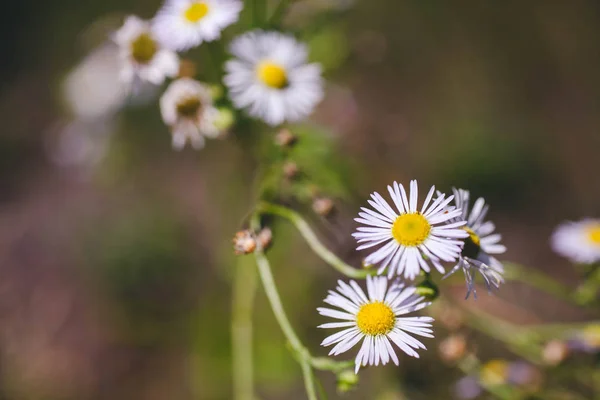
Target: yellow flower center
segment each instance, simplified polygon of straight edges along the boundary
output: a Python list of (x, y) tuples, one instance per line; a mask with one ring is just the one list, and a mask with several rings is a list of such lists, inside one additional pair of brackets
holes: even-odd
[(392, 235), (397, 242), (404, 246), (413, 247), (422, 244), (428, 237), (432, 227), (424, 216), (417, 212), (417, 213), (404, 214), (397, 217), (392, 227)]
[(288, 79), (287, 74), (284, 68), (278, 64), (274, 63), (270, 61), (262, 61), (258, 66), (256, 72), (259, 80), (268, 86), (272, 88), (281, 89), (288, 85)]
[(357, 324), (360, 331), (366, 335), (374, 336), (387, 334), (394, 328), (396, 319), (394, 313), (390, 307), (382, 302), (374, 302), (363, 305), (359, 310), (357, 317)]
[(587, 234), (589, 239), (592, 243), (596, 245), (600, 245), (600, 224), (595, 224), (588, 228), (587, 229)]
[(195, 118), (199, 113), (201, 111), (202, 105), (200, 101), (197, 97), (190, 97), (183, 100), (178, 103), (176, 107), (178, 115), (183, 118)]
[(147, 64), (152, 60), (158, 49), (158, 46), (155, 40), (148, 34), (142, 34), (136, 39), (131, 43), (131, 55), (133, 59), (137, 62), (141, 64)]
[(464, 239), (464, 246), (462, 252), (462, 256), (467, 257), (474, 259), (478, 256), (481, 248), (480, 237), (471, 229), (467, 227), (461, 228), (466, 231), (470, 235)]
[(193, 2), (187, 9), (184, 14), (185, 19), (190, 22), (195, 23), (199, 21), (206, 16), (209, 10), (208, 5), (204, 2)]

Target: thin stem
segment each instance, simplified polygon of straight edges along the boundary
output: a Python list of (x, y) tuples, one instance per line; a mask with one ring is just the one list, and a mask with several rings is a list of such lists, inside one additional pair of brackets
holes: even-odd
[(248, 265), (247, 259), (240, 257), (237, 262), (234, 280), (232, 302), (233, 307), (232, 314), (232, 344), (233, 384), (234, 400), (254, 400), (253, 375), (253, 363), (252, 316), (253, 306), (257, 283), (256, 271), (253, 265)]
[(313, 373), (311, 367), (309, 363), (305, 358), (301, 358), (300, 363), (304, 379), (305, 387), (307, 394), (309, 400), (318, 400), (316, 392), (316, 388)]
[(258, 209), (260, 213), (276, 215), (289, 220), (298, 230), (312, 250), (321, 258), (339, 272), (350, 278), (363, 279), (372, 274), (372, 272), (368, 270), (354, 268), (340, 259), (332, 252), (323, 245), (317, 236), (304, 219), (299, 214), (292, 210), (282, 206), (262, 202)]
[(317, 400), (314, 381), (310, 367), (310, 354), (301, 342), (294, 330), (284, 310), (274, 281), (269, 262), (260, 248), (257, 248), (254, 253), (262, 283), (273, 312), (278, 323), (290, 345), (296, 354), (301, 365), (308, 397), (311, 400)]

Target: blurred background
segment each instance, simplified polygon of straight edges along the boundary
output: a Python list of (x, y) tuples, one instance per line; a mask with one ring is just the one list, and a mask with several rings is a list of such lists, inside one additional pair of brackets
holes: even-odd
[[(161, 121), (157, 101), (162, 89), (146, 90), (131, 101), (118, 85), (116, 51), (107, 38), (130, 13), (149, 19), (160, 6), (160, 1), (94, 1), (59, 0), (39, 3), (10, 2), (1, 16), (0, 115), (3, 124), (0, 151), (0, 399), (144, 399), (230, 399), (232, 395), (230, 335), (231, 281), (235, 266), (253, 267), (253, 257), (235, 257), (231, 247), (232, 235), (242, 227), (255, 199), (256, 162), (245, 149), (244, 131), (234, 127), (228, 138), (210, 141), (202, 151), (172, 151), (168, 129)], [(298, 0), (286, 21), (292, 31), (312, 23), (304, 38), (311, 44), (312, 58), (324, 64), (328, 95), (313, 117), (314, 124), (303, 127), (294, 161), (315, 180), (319, 191), (335, 200), (336, 214), (325, 219), (311, 211), (310, 204), (297, 204), (330, 248), (355, 267), (362, 261), (351, 235), (354, 216), (371, 191), (382, 191), (393, 179), (407, 184), (410, 179), (448, 191), (452, 186), (467, 188), (491, 202), (491, 215), (509, 250), (502, 258), (545, 273), (572, 289), (581, 283), (583, 272), (550, 251), (549, 235), (562, 220), (600, 216), (599, 150), (600, 138), (600, 3), (596, 1), (480, 1), (440, 2), (377, 0), (345, 2)], [(544, 323), (573, 323), (598, 319), (599, 309), (575, 306), (521, 283), (508, 282), (492, 297), (480, 288), (478, 301), (464, 301), (463, 277), (441, 284), (444, 299), (437, 308), (436, 340), (427, 340), (421, 360), (402, 358), (401, 365), (362, 370), (359, 387), (343, 396), (348, 399), (494, 398), (464, 383), (465, 372), (449, 361), (439, 343), (458, 334), (482, 363), (492, 360), (521, 363), (521, 356), (466, 322), (471, 309), (483, 310), (516, 326)], [(286, 221), (273, 222), (274, 242), (269, 255), (286, 310), (298, 332), (315, 355), (327, 355), (319, 345), (325, 334), (315, 327), (323, 321), (315, 311), (339, 275), (310, 252), (295, 230)], [(261, 399), (305, 399), (300, 373), (260, 288), (256, 298), (254, 345), (257, 389)], [(559, 366), (548, 368), (526, 364), (534, 370), (531, 397), (548, 382), (580, 394), (556, 398), (591, 399), (598, 395), (597, 353), (572, 356)], [(335, 399), (335, 377), (322, 374), (323, 384)], [(343, 7), (321, 21), (315, 15), (329, 14), (332, 7)], [(202, 71), (204, 53), (194, 55)]]

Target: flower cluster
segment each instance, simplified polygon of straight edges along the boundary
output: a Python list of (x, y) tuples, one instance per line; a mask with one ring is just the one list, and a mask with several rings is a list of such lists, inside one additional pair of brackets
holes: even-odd
[[(204, 43), (220, 39), (223, 30), (238, 21), (243, 5), (241, 0), (168, 0), (150, 22), (134, 16), (128, 17), (122, 27), (113, 35), (113, 40), (120, 48), (121, 79), (125, 85), (135, 91), (143, 83), (160, 85), (168, 78), (175, 79), (165, 91), (160, 101), (160, 108), (163, 120), (172, 131), (172, 144), (175, 149), (182, 149), (188, 141), (195, 149), (203, 148), (206, 138), (214, 138), (220, 134), (222, 116), (214, 101), (209, 85), (195, 80), (180, 73), (180, 62), (177, 52), (187, 51)], [(323, 85), (320, 65), (308, 63), (308, 48), (289, 34), (258, 29), (243, 34), (233, 40), (228, 47), (233, 57), (224, 66), (226, 73), (222, 83), (227, 87), (230, 100), (234, 107), (272, 126), (303, 120), (310, 115), (323, 96)]]
[(469, 191), (454, 188), (453, 195), (447, 196), (430, 187), (423, 203), (419, 203), (417, 182), (412, 180), (408, 192), (402, 184), (395, 182), (387, 188), (392, 202), (388, 202), (377, 192), (371, 194), (371, 199), (367, 201), (371, 208), (363, 207), (356, 221), (361, 225), (353, 235), (358, 242), (358, 250), (370, 250), (364, 263), (378, 266), (377, 273), (386, 275), (367, 279), (367, 296), (353, 280), (348, 284), (340, 282), (336, 292), (331, 292), (324, 301), (342, 311), (325, 308), (318, 309), (320, 314), (344, 321), (324, 324), (321, 328), (347, 328), (330, 336), (323, 341), (324, 346), (335, 345), (330, 353), (336, 355), (346, 351), (363, 339), (362, 345), (355, 359), (356, 372), (362, 366), (384, 364), (391, 360), (398, 365), (398, 360), (391, 342), (409, 356), (418, 357), (417, 349), (425, 349), (424, 345), (409, 334), (432, 338), (431, 323), (434, 319), (427, 317), (399, 317), (404, 314), (416, 311), (430, 304), (418, 292), (414, 286), (405, 286), (400, 280), (413, 280), (422, 273), (429, 275), (434, 269), (441, 273), (446, 272), (443, 263), (454, 263), (449, 275), (462, 268), (467, 284), (467, 298), (474, 290), (475, 271), (481, 274), (488, 289), (497, 288), (503, 281), (503, 265), (491, 255), (505, 252), (506, 248), (499, 243), (501, 236), (493, 233), (495, 229), (494, 223), (485, 220), (488, 208), (482, 198), (477, 199), (469, 213)]

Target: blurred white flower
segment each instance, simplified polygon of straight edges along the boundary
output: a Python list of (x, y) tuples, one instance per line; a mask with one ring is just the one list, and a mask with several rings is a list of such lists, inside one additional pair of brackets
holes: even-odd
[(600, 261), (600, 219), (586, 218), (577, 222), (566, 222), (558, 226), (553, 233), (551, 240), (552, 247), (554, 251), (576, 263), (590, 264), (595, 262)]
[(125, 21), (124, 25), (113, 35), (113, 40), (120, 46), (120, 57), (122, 65), (120, 75), (121, 81), (129, 86), (135, 83), (136, 80), (146, 81), (156, 85), (162, 84), (166, 77), (175, 77), (179, 71), (179, 60), (176, 53), (161, 46), (156, 39), (149, 23), (135, 16), (130, 16)]
[(378, 192), (373, 193), (368, 201), (374, 210), (363, 207), (355, 221), (365, 225), (357, 228), (357, 232), (352, 234), (361, 245), (356, 250), (360, 250), (382, 245), (379, 249), (370, 254), (365, 260), (365, 264), (380, 265), (379, 273), (383, 273), (387, 267), (389, 278), (395, 274), (402, 275), (407, 279), (414, 279), (421, 271), (430, 272), (430, 262), (440, 273), (445, 271), (440, 261), (452, 262), (456, 260), (461, 252), (464, 238), (469, 234), (461, 227), (467, 223), (463, 220), (448, 222), (462, 215), (459, 209), (446, 212), (448, 203), (452, 201), (453, 196), (446, 198), (442, 195), (432, 202), (435, 187), (431, 188), (420, 211), (417, 210), (418, 194), (417, 180), (412, 180), (408, 197), (403, 185), (394, 182), (393, 187), (388, 185), (388, 191), (396, 207), (395, 211)]
[(323, 97), (323, 85), (320, 66), (316, 64), (307, 64), (308, 51), (306, 46), (296, 41), (293, 37), (276, 32), (265, 32), (257, 30), (245, 34), (235, 39), (230, 47), (230, 51), (237, 58), (227, 62), (225, 68), (227, 73), (224, 80), (229, 89), (231, 98), (236, 108), (245, 109), (252, 116), (263, 120), (268, 124), (273, 126), (281, 124), (286, 121), (293, 122), (301, 120), (308, 116)]
[(162, 8), (155, 17), (153, 23), (153, 28), (159, 41), (164, 46), (173, 50), (182, 51), (195, 47), (206, 41), (212, 41), (219, 38), (223, 29), (236, 22), (243, 7), (242, 1), (236, 0), (167, 0)]
[(105, 117), (119, 110), (123, 105), (127, 97), (127, 93), (119, 79), (121, 67), (119, 62), (117, 46), (111, 43), (94, 50), (68, 74), (63, 83), (62, 87), (64, 99), (72, 114), (79, 118), (89, 120)]
[(336, 355), (346, 352), (362, 340), (362, 345), (355, 359), (355, 374), (361, 366), (386, 364), (391, 360), (398, 366), (399, 361), (391, 342), (408, 355), (419, 358), (416, 349), (426, 349), (422, 343), (409, 334), (432, 338), (431, 317), (401, 317), (402, 315), (419, 310), (432, 303), (424, 302), (424, 298), (415, 294), (415, 287), (406, 287), (398, 283), (388, 284), (388, 279), (384, 277), (373, 277), (367, 276), (367, 295), (355, 281), (350, 281), (350, 285), (338, 280), (337, 291), (330, 291), (324, 302), (339, 309), (318, 308), (319, 314), (343, 321), (323, 324), (318, 328), (346, 328), (324, 339), (321, 345), (326, 346), (335, 345), (328, 355)]
[(199, 149), (203, 147), (205, 142), (204, 136), (214, 138), (220, 133), (216, 125), (221, 114), (213, 105), (213, 100), (210, 93), (210, 89), (201, 83), (189, 78), (181, 78), (172, 82), (160, 99), (160, 109), (163, 120), (172, 130), (172, 144), (175, 149), (181, 150), (188, 140), (194, 148)]
[(482, 197), (476, 200), (469, 214), (469, 205), (470, 193), (466, 190), (453, 188), (455, 207), (450, 207), (448, 211), (455, 209), (462, 209), (462, 214), (449, 222), (467, 221), (467, 225), (462, 228), (469, 234), (464, 240), (465, 243), (456, 265), (445, 277), (449, 276), (462, 268), (467, 284), (467, 299), (472, 292), (476, 298), (476, 293), (474, 281), (476, 272), (480, 273), (484, 279), (484, 282), (489, 292), (493, 288), (498, 288), (503, 281), (504, 266), (490, 254), (501, 254), (506, 251), (506, 247), (500, 244), (501, 234), (494, 234), (495, 226), (491, 221), (484, 221), (489, 208)]

